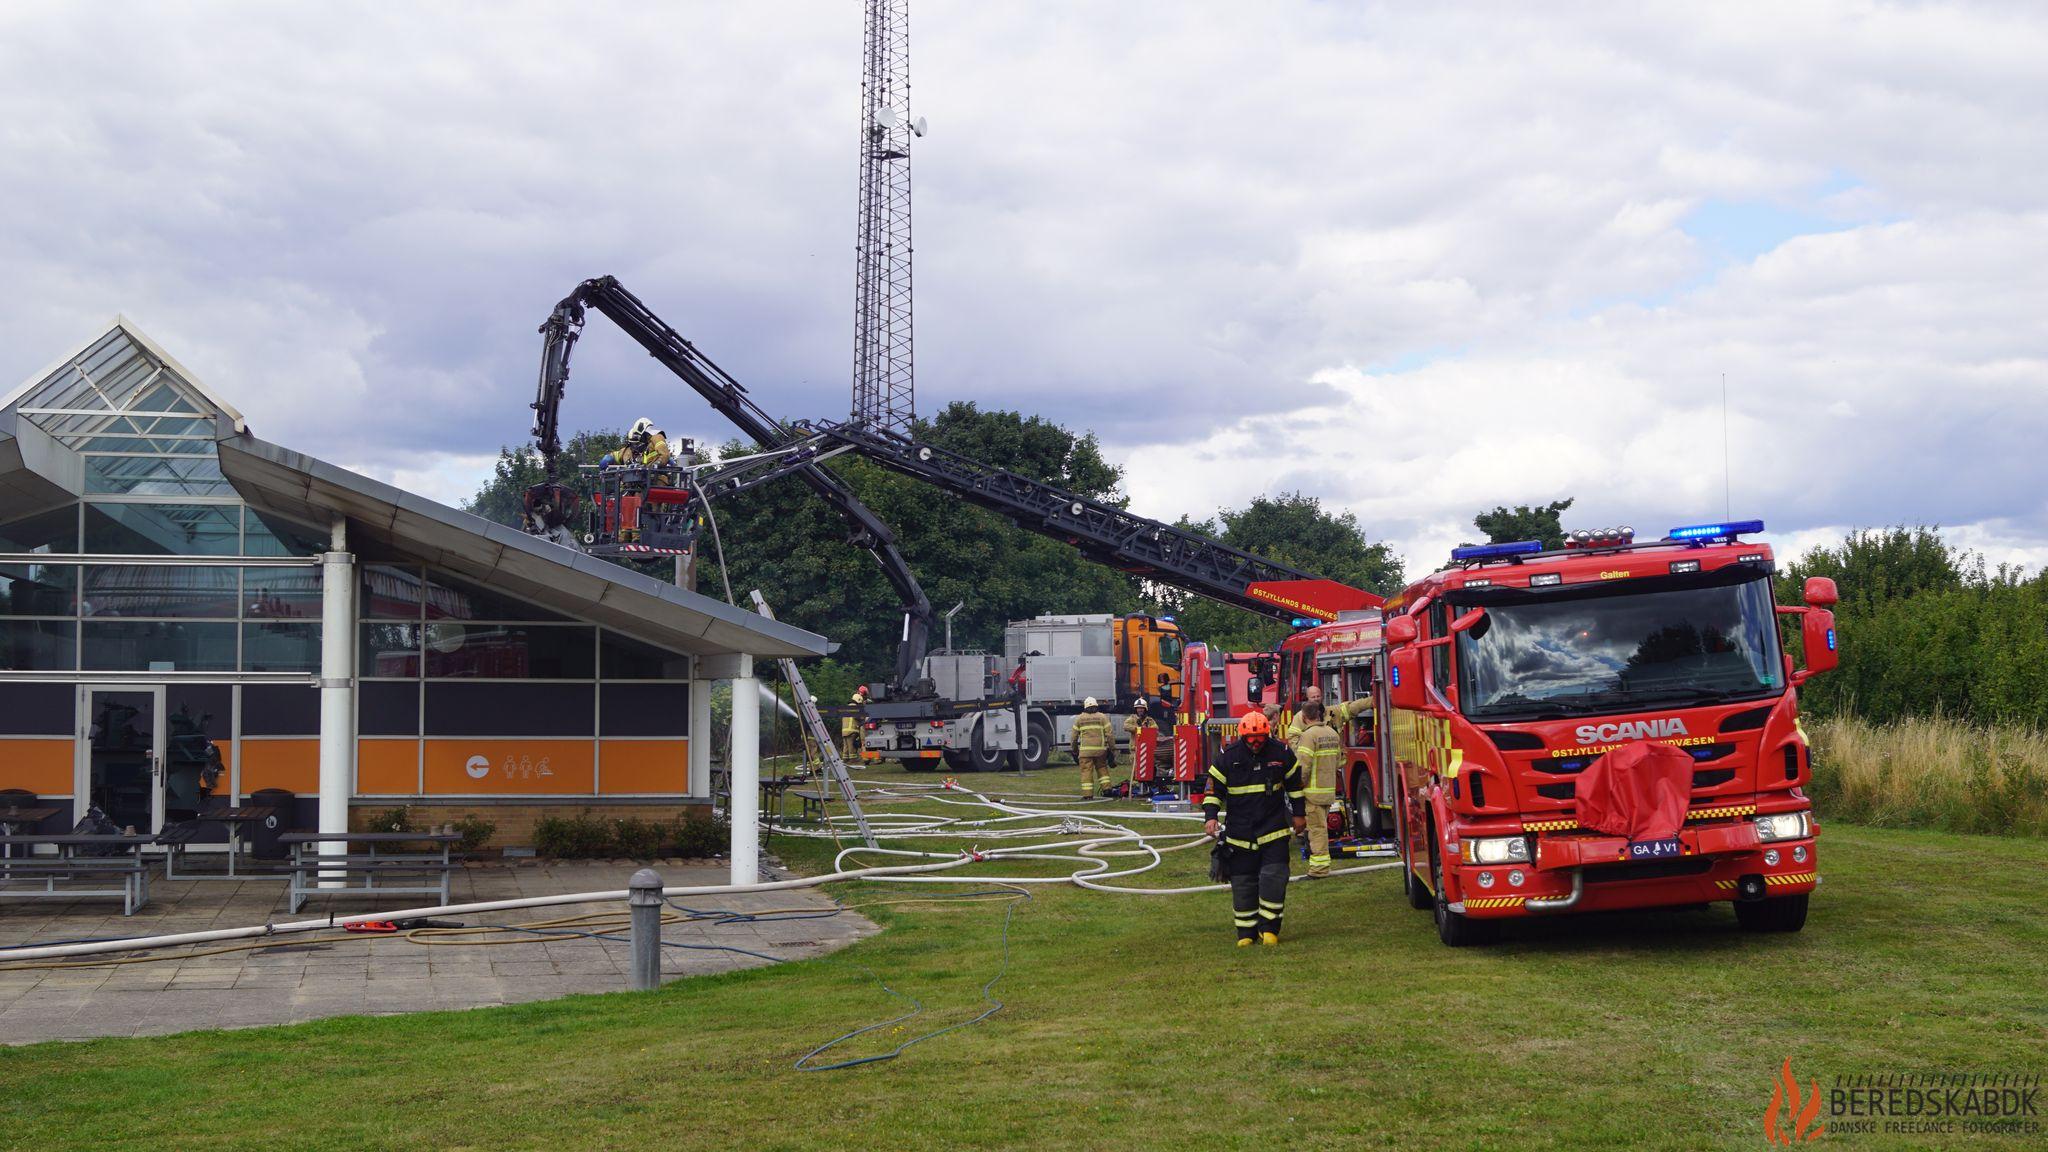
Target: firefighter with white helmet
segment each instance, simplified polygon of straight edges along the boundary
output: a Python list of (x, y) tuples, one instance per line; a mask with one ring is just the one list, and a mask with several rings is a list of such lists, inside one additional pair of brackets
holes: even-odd
[(842, 742), (842, 761), (850, 763), (858, 759), (862, 752), (860, 736), (862, 711), (869, 700), (869, 687), (863, 684), (858, 686), (849, 701), (847, 714), (842, 720), (841, 730)]
[(1083, 799), (1094, 799), (1109, 787), (1109, 770), (1113, 764), (1115, 741), (1110, 719), (1100, 711), (1097, 699), (1091, 696), (1085, 699), (1082, 714), (1075, 719), (1071, 732), (1073, 753), (1080, 766)]
[(600, 466), (625, 466), (664, 467), (672, 461), (672, 454), (663, 431), (654, 427), (651, 418), (642, 417), (634, 422), (623, 445), (600, 460)]

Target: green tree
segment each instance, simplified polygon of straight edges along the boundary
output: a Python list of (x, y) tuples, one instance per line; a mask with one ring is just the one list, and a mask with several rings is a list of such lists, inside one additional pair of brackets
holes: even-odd
[(1473, 524), (1488, 536), (1487, 543), (1505, 543), (1539, 539), (1547, 549), (1563, 548), (1564, 532), (1561, 523), (1561, 514), (1572, 506), (1574, 498), (1567, 498), (1538, 506), (1518, 505), (1511, 509), (1501, 506), (1475, 516)]
[[(1387, 596), (1399, 590), (1404, 580), (1402, 563), (1383, 542), (1371, 542), (1354, 513), (1331, 513), (1315, 498), (1298, 492), (1257, 498), (1242, 509), (1220, 511), (1216, 521), (1196, 522), (1183, 519), (1179, 526), (1214, 537), (1222, 542), (1311, 574)], [(1248, 651), (1272, 648), (1291, 631), (1287, 624), (1175, 590), (1154, 590), (1161, 607), (1174, 613), (1190, 637), (1229, 651)]]
[[(501, 524), (518, 527), (522, 512), (522, 497), (527, 488), (544, 481), (544, 471), (538, 453), (529, 445), (502, 447), (492, 476), (473, 497), (461, 504), (464, 510)], [(624, 440), (623, 434), (613, 429), (576, 432), (565, 444), (558, 466), (562, 478), (587, 497), (590, 486), (576, 470), (579, 464), (596, 464), (604, 454), (617, 448)]]

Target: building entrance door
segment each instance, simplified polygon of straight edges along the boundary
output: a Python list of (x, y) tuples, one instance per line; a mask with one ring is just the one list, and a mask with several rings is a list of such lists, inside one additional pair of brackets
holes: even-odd
[(161, 830), (165, 809), (164, 734), (165, 691), (162, 686), (87, 687), (80, 686), (79, 714), (82, 718), (74, 819), (82, 819), (89, 807), (98, 807), (118, 827), (152, 835)]

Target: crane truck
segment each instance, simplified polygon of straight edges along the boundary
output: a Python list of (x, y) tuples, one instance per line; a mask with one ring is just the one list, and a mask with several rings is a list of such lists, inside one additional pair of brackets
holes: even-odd
[[(927, 659), (933, 609), (889, 529), (823, 464), (849, 452), (1007, 518), (1018, 527), (1064, 542), (1090, 559), (1154, 582), (1283, 620), (1307, 615), (1322, 621), (1377, 607), (1379, 596), (1260, 557), (1175, 525), (1158, 521), (891, 431), (851, 422), (777, 420), (758, 405), (739, 382), (658, 317), (612, 276), (586, 280), (557, 304), (541, 327), (543, 355), (534, 403), (534, 438), (548, 477), (524, 495), (525, 530), (600, 556), (629, 557), (683, 553), (695, 545), (712, 502), (794, 474), (847, 523), (850, 542), (870, 552), (900, 599), (904, 626), (889, 684), (865, 708), (877, 754), (924, 763), (947, 760), (971, 766), (993, 767), (1005, 753), (1022, 752), (1027, 764), (1041, 763), (1059, 734), (1059, 713), (1047, 711), (1050, 732), (982, 699), (949, 699), (939, 695)], [(708, 465), (604, 469), (597, 476), (598, 492), (587, 513), (575, 488), (560, 475), (559, 411), (569, 382), (573, 348), (592, 309), (605, 315), (758, 446), (757, 453)]]

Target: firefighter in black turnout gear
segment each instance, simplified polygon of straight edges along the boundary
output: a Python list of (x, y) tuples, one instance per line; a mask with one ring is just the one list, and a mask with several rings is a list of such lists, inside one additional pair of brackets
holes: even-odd
[[(1248, 947), (1255, 939), (1266, 946), (1278, 945), (1290, 868), (1289, 851), (1291, 836), (1305, 828), (1303, 779), (1291, 748), (1270, 738), (1270, 722), (1257, 711), (1239, 720), (1239, 736), (1209, 768), (1208, 793), (1203, 804), (1207, 833), (1225, 845), (1238, 947)], [(1219, 808), (1228, 811), (1219, 824)]]

